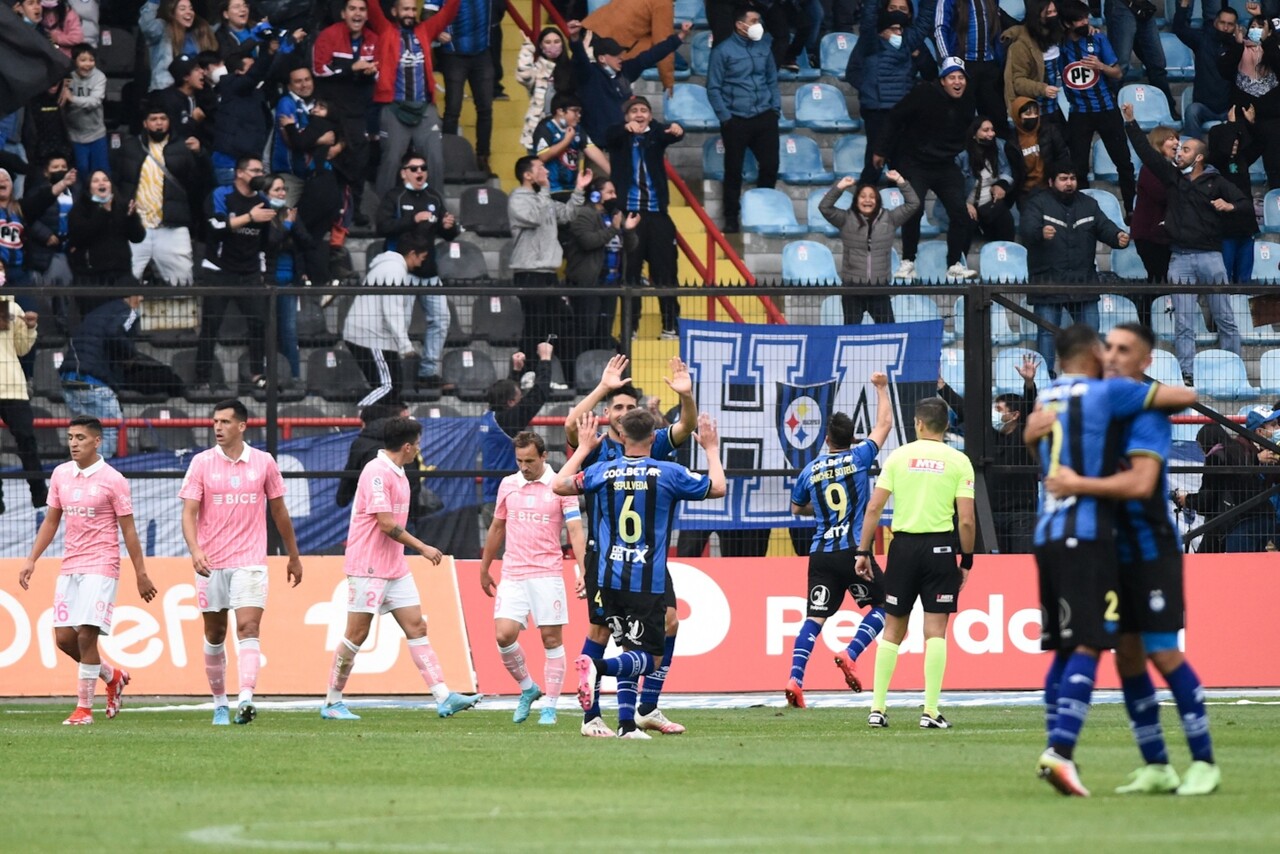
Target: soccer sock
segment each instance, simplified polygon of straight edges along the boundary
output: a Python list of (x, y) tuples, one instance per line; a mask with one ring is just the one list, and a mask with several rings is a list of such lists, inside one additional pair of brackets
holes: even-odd
[(1184, 731), (1193, 760), (1213, 763), (1214, 759), (1208, 719), (1201, 682), (1188, 663), (1184, 661), (1180, 666), (1164, 677), (1174, 697)]
[(1057, 713), (1060, 687), (1062, 674), (1069, 656), (1065, 654), (1055, 653), (1050, 667), (1045, 679), (1044, 695), (1046, 746), (1050, 746), (1050, 740), (1057, 721)]
[(342, 701), (342, 692), (354, 665), (355, 658), (359, 651), (359, 646), (352, 643), (344, 637), (336, 647), (325, 704), (332, 705)]
[(546, 700), (549, 708), (554, 708), (561, 694), (566, 672), (566, 663), (565, 649), (562, 645), (554, 648), (545, 650), (545, 664), (544, 675)]
[(1122, 678), (1122, 690), (1132, 732), (1145, 762), (1149, 764), (1168, 764), (1168, 755), (1162, 729), (1159, 719), (1159, 706), (1155, 693), (1155, 687), (1148, 672), (1144, 669), (1140, 675)]
[(947, 651), (947, 643), (945, 637), (926, 638), (924, 661), (924, 712), (934, 717), (938, 716), (938, 703), (946, 667)]
[(882, 639), (878, 645), (876, 657), (872, 709), (880, 711), (885, 711), (887, 693), (896, 665), (899, 652), (899, 645)]
[(428, 637), (424, 636), (420, 638), (407, 640), (409, 651), (425, 682), (431, 691), (437, 703), (443, 702), (448, 696), (450, 692), (444, 681), (444, 676), (436, 655)]
[(110, 683), (115, 675), (115, 667), (108, 662), (105, 658), (102, 658), (99, 667), (98, 677), (102, 679), (104, 683)]
[(638, 677), (651, 673), (656, 669), (656, 663), (654, 658), (651, 654), (641, 651), (630, 650), (625, 651), (615, 658), (605, 659), (596, 659), (595, 663), (598, 671), (601, 675), (614, 677), (620, 679), (629, 679), (634, 680)]
[(624, 733), (636, 729), (635, 719), (638, 683), (633, 679), (620, 678), (617, 683), (618, 716), (620, 731)]
[(81, 663), (78, 667), (78, 684), (77, 695), (79, 707), (92, 710), (93, 701), (96, 681), (99, 674), (99, 665), (94, 665)]
[(499, 651), (503, 664), (511, 675), (519, 684), (522, 691), (531, 687), (535, 684), (529, 675), (523, 651), (518, 641), (507, 647), (499, 646)]
[[(606, 646), (587, 638), (584, 640), (581, 654), (593, 659), (599, 659), (604, 655)], [(600, 678), (598, 674), (595, 686), (595, 695), (596, 699), (591, 708), (584, 710), (584, 723), (601, 716), (599, 701), (600, 689)]]
[(256, 638), (247, 638), (240, 641), (238, 653), (238, 664), (240, 687), (239, 702), (252, 701), (260, 666), (261, 657), (260, 648), (260, 640)]
[(206, 672), (215, 706), (228, 706), (225, 684), (226, 661), (225, 648), (225, 643), (213, 644), (205, 640), (203, 646)]
[(675, 647), (676, 634), (665, 637), (663, 663), (650, 674), (645, 676), (643, 680), (638, 710), (641, 715), (651, 714), (657, 707), (669, 670)]
[(1056, 724), (1050, 735), (1050, 742), (1053, 749), (1065, 759), (1072, 759), (1073, 751), (1088, 714), (1096, 676), (1097, 660), (1085, 653), (1077, 652), (1071, 655), (1064, 668), (1060, 684)]
[(821, 631), (822, 626), (812, 619), (806, 619), (794, 641), (790, 678), (795, 679), (798, 684), (802, 686), (806, 667), (817, 638)]
[(885, 620), (885, 613), (883, 608), (875, 607), (864, 616), (854, 637), (847, 646), (846, 650), (851, 659), (856, 660), (860, 655), (880, 633), (884, 626)]

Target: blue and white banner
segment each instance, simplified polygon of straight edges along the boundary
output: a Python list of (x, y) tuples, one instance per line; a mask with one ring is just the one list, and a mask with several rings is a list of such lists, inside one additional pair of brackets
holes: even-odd
[[(936, 394), (943, 330), (941, 320), (879, 325), (847, 326), (787, 326), (681, 321), (681, 354), (693, 377), (699, 409), (717, 420), (723, 462), (728, 469), (797, 470), (824, 450), (826, 419), (835, 411), (852, 416), (859, 437), (867, 435), (874, 423), (876, 394), (869, 377), (877, 371), (888, 373), (895, 423), (883, 450), (888, 451), (911, 439), (911, 414), (917, 400)], [(795, 476), (731, 477), (725, 499), (680, 504), (677, 527), (688, 530), (806, 526), (813, 524), (790, 514), (790, 491)], [(700, 448), (694, 449), (693, 468), (707, 470)]]

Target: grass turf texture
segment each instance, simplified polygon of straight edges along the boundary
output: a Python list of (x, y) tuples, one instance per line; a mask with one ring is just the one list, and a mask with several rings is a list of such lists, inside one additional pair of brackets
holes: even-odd
[[(917, 710), (890, 707), (890, 730), (868, 731), (863, 710), (762, 710), (679, 712), (690, 733), (641, 743), (585, 739), (578, 734), (579, 716), (562, 710), (557, 728), (511, 724), (509, 712), (474, 711), (441, 721), (429, 707), (420, 712), (367, 710), (358, 722), (325, 722), (315, 714), (264, 711), (252, 726), (211, 729), (209, 712), (129, 713), (82, 728), (61, 727), (69, 707), (0, 706), (0, 803), (5, 804), (4, 851), (406, 851), (851, 850), (940, 851), (974, 847), (1016, 851), (1273, 851), (1280, 836), (1280, 765), (1274, 761), (1280, 723), (1272, 706), (1211, 706), (1215, 745), (1224, 770), (1223, 790), (1207, 798), (1109, 794), (1140, 761), (1120, 705), (1094, 708), (1078, 756), (1092, 800), (1066, 799), (1035, 778), (1034, 765), (1043, 743), (1041, 714), (1033, 708), (947, 708), (955, 730), (919, 731)], [(1174, 709), (1166, 705), (1162, 714), (1176, 769), (1189, 763)]]

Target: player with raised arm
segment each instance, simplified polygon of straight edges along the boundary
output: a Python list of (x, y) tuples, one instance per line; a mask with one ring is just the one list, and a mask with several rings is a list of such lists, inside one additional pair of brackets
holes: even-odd
[(296, 588), (302, 578), (302, 565), (292, 524), (285, 502), (286, 489), (276, 461), (269, 453), (252, 448), (244, 440), (249, 413), (241, 400), (227, 399), (215, 404), (212, 422), (215, 446), (194, 456), (178, 494), (183, 503), (182, 529), (196, 575), (197, 601), (203, 616), (205, 668), (214, 702), (213, 726), (230, 724), (226, 679), (228, 611), (235, 611), (240, 693), (234, 723), (244, 725), (256, 719), (254, 696), (261, 661), (260, 628), (268, 593), (266, 512), (270, 513), (288, 553), (287, 577)]
[[(1045, 680), (1047, 747), (1038, 759), (1038, 774), (1064, 795), (1089, 796), (1074, 762), (1074, 750), (1088, 714), (1100, 653), (1115, 648), (1120, 619), (1120, 581), (1115, 539), (1115, 507), (1112, 502), (1085, 495), (1061, 499), (1047, 494), (1042, 501), (1035, 534), (1035, 544), (1043, 622), (1041, 648), (1055, 653)], [(1028, 444), (1038, 448), (1043, 476), (1055, 478), (1063, 465), (1086, 477), (1106, 477), (1115, 473), (1129, 419), (1146, 409), (1177, 411), (1196, 401), (1194, 389), (1141, 383), (1121, 377), (1102, 380), (1103, 349), (1095, 329), (1078, 323), (1057, 334), (1056, 345), (1060, 374), (1037, 398), (1037, 409), (1051, 413), (1028, 421), (1025, 434)]]
[(637, 679), (664, 664), (666, 593), (670, 586), (666, 563), (672, 522), (677, 501), (724, 497), (725, 479), (714, 422), (707, 416), (700, 416), (695, 439), (707, 454), (708, 475), (695, 474), (679, 464), (651, 457), (657, 419), (645, 409), (633, 409), (618, 421), (625, 443), (623, 457), (600, 461), (583, 470), (582, 465), (603, 441), (594, 431), (594, 415), (586, 411), (578, 422), (579, 445), (554, 484), (557, 495), (592, 494), (598, 513), (594, 537), (601, 557), (592, 569), (607, 625), (622, 654), (610, 659), (584, 654), (576, 660), (579, 701), (585, 712), (597, 706), (598, 678), (604, 674), (618, 679), (619, 738), (650, 739), (651, 735), (636, 726)]
[(133, 566), (140, 596), (148, 603), (156, 596), (156, 588), (149, 578), (134, 523), (129, 482), (101, 458), (102, 425), (97, 418), (81, 416), (71, 420), (67, 434), (71, 460), (56, 467), (50, 478), (47, 514), (40, 527), (28, 558), (19, 574), (19, 585), (27, 591), (38, 560), (53, 541), (63, 516), (67, 518), (62, 561), (55, 591), (54, 610), (55, 641), (59, 649), (78, 664), (77, 707), (63, 723), (71, 726), (93, 724), (92, 710), (96, 679), (106, 682), (106, 715), (111, 719), (119, 713), (123, 689), (131, 679), (126, 670), (103, 659), (98, 648), (99, 635), (110, 635), (120, 569), (119, 530)]
[[(579, 565), (586, 550), (577, 497), (556, 495), (552, 488), (556, 474), (546, 462), (546, 444), (540, 435), (525, 430), (513, 438), (517, 472), (502, 479), (499, 485), (493, 519), (484, 546), (479, 581), (486, 594), (495, 599), (495, 635), (503, 664), (522, 689), (512, 721), (519, 724), (528, 718), (532, 705), (544, 692), (530, 677), (518, 638), (531, 616), (539, 628), (545, 653), (544, 678), (547, 700), (540, 713), (540, 725), (555, 725), (557, 718), (556, 706), (566, 674), (563, 627), (568, 621), (568, 599), (563, 577), (563, 557), (560, 534), (565, 528)], [(506, 541), (500, 582), (495, 583), (489, 569)], [(584, 590), (581, 566), (575, 566), (578, 592)]]
[(442, 553), (406, 531), (411, 489), (403, 467), (418, 458), (422, 427), (411, 418), (389, 418), (383, 432), (383, 450), (362, 469), (352, 507), (344, 561), (348, 585), (348, 613), (346, 630), (336, 649), (326, 697), (320, 713), (327, 720), (359, 720), (343, 701), (342, 693), (362, 643), (367, 638), (375, 615), (390, 613), (406, 635), (409, 653), (435, 699), (439, 717), (448, 717), (472, 707), (482, 699), (482, 694), (466, 695), (450, 691), (427, 633), (427, 623), (422, 613), (420, 597), (403, 549), (408, 545), (436, 566), (442, 560)]
[(860, 608), (871, 606), (846, 649), (836, 655), (835, 662), (850, 689), (859, 693), (863, 686), (856, 672), (856, 660), (882, 629), (885, 621), (883, 572), (873, 564), (873, 579), (868, 582), (855, 575), (855, 552), (870, 491), (868, 473), (895, 422), (886, 373), (876, 372), (870, 376), (877, 395), (876, 422), (869, 437), (854, 444), (854, 421), (845, 413), (835, 413), (828, 419), (826, 439), (827, 451), (808, 464), (797, 478), (791, 494), (792, 514), (815, 517), (816, 525), (809, 554), (807, 615), (793, 648), (791, 670), (785, 693), (789, 706), (805, 708), (803, 689), (804, 673), (814, 645), (824, 623), (840, 609), (846, 589)]
[[(1167, 462), (1172, 451), (1172, 427), (1165, 413), (1147, 410), (1134, 416), (1125, 428), (1121, 453), (1125, 460), (1124, 469), (1106, 477), (1083, 477), (1064, 464), (1044, 484), (1049, 494), (1060, 500), (1085, 495), (1116, 501), (1116, 545), (1120, 568), (1120, 632), (1115, 657), (1131, 727), (1145, 763), (1116, 790), (1119, 794), (1176, 792), (1181, 795), (1205, 795), (1217, 790), (1221, 773), (1215, 762), (1201, 682), (1178, 647), (1178, 634), (1185, 626), (1182, 543), (1168, 506)], [(1104, 375), (1145, 381), (1155, 340), (1150, 329), (1136, 323), (1124, 323), (1107, 332)], [(1149, 658), (1172, 691), (1193, 761), (1183, 780), (1169, 764), (1155, 688), (1145, 664)]]
[[(617, 459), (623, 457), (624, 441), (619, 424), (622, 417), (639, 405), (639, 394), (626, 376), (629, 359), (616, 354), (608, 363), (596, 388), (572, 409), (565, 421), (567, 442), (570, 448), (577, 448), (581, 416), (592, 412), (601, 401), (605, 402), (607, 425), (598, 449), (585, 460), (586, 467), (600, 460)], [(637, 719), (640, 728), (668, 734), (682, 734), (686, 727), (668, 719), (658, 707), (661, 692), (670, 668), (678, 630), (677, 601), (673, 585), (669, 578), (666, 585), (665, 635), (663, 665), (644, 678)], [(691, 378), (686, 365), (676, 356), (668, 364), (671, 376), (663, 379), (680, 400), (680, 417), (676, 424), (656, 430), (650, 455), (656, 459), (674, 461), (676, 448), (683, 444), (694, 431), (699, 419)], [(594, 579), (597, 574), (594, 570), (599, 553), (592, 540), (597, 524), (593, 511), (592, 497), (587, 495), (588, 516), (585, 596), (588, 600), (589, 626), (582, 653), (592, 658), (602, 656), (610, 635)], [(597, 703), (585, 711), (581, 734), (592, 737), (613, 737), (613, 731), (604, 723)]]

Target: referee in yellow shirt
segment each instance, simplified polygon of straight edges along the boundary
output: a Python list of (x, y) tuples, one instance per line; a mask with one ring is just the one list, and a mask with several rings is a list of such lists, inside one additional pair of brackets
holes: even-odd
[[(866, 580), (872, 578), (871, 545), (884, 507), (891, 493), (895, 498), (891, 527), (893, 534), (884, 575), (886, 624), (877, 649), (872, 709), (867, 722), (873, 728), (887, 727), (886, 697), (914, 603), (919, 596), (924, 613), (925, 657), (924, 710), (918, 726), (927, 729), (944, 729), (951, 726), (937, 709), (946, 662), (946, 630), (972, 562), (975, 539), (974, 470), (967, 456), (943, 443), (949, 411), (943, 399), (932, 397), (917, 402), (913, 419), (917, 440), (894, 450), (886, 460), (866, 510), (856, 560), (856, 572)], [(958, 513), (958, 539), (953, 518)]]

